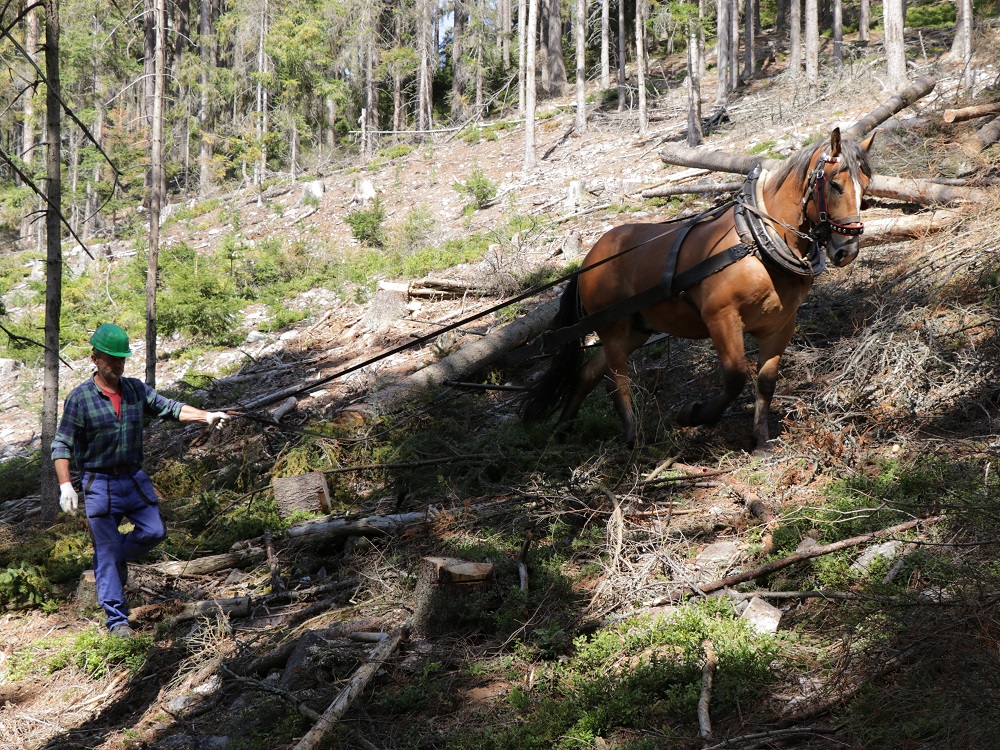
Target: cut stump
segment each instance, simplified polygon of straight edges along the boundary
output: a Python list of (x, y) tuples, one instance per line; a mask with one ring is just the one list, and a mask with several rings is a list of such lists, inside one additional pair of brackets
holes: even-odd
[(422, 561), (414, 596), (413, 628), (415, 633), (425, 636), (441, 634), (461, 624), (469, 609), (468, 598), (471, 594), (487, 590), (493, 583), (494, 564), (472, 562), (450, 557), (425, 557)]
[(280, 515), (286, 519), (298, 512), (314, 513), (319, 512), (330, 514), (332, 506), (329, 491), (324, 474), (320, 472), (312, 472), (308, 474), (289, 477), (272, 478), (272, 487)]

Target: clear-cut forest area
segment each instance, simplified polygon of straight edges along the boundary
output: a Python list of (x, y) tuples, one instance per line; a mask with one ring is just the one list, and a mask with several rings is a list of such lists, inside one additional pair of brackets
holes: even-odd
[[(997, 555), (1000, 325), (998, 5), (770, 0), (655, 3), (643, 0), (398, 3), (149, 0), (139, 5), (51, 0), (3, 7), (0, 130), (0, 582), (0, 750), (192, 750), (488, 750), (838, 748), (995, 749), (999, 730), (1000, 568)], [(601, 237), (624, 224), (659, 226), (747, 199), (784, 236), (776, 204), (753, 203), (752, 169), (780, 175), (803, 153), (830, 178), (791, 200), (807, 231), (818, 189), (835, 207), (859, 190), (856, 218), (831, 211), (838, 242), (857, 240), (857, 258), (812, 277), (781, 360), (763, 446), (755, 441), (759, 344), (744, 318), (750, 379), (714, 425), (691, 421), (729, 378), (719, 340), (654, 334), (628, 359), (635, 441), (604, 377), (569, 424), (521, 420), (524, 395), (543, 381), (561, 293)], [(232, 415), (221, 427), (148, 419), (142, 446), (168, 537), (127, 569), (130, 638), (109, 633), (96, 595), (92, 530), (85, 513), (63, 513), (50, 448), (66, 395), (92, 374), (90, 337), (106, 321), (126, 329), (132, 351), (124, 373), (193, 408)], [(698, 280), (676, 314), (696, 319), (714, 310), (705, 290), (731, 270)], [(601, 337), (582, 331), (583, 357), (605, 356)], [(870, 145), (870, 176), (855, 165), (854, 143)], [(840, 162), (815, 162), (846, 142)]]

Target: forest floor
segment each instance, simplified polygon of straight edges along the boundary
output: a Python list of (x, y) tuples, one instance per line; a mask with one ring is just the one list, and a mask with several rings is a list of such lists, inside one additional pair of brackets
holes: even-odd
[[(336, 475), (335, 501), (353, 498), (355, 516), (433, 509), (433, 519), (388, 544), (359, 537), (315, 548), (276, 539), (279, 570), (299, 597), (281, 596), (265, 566), (180, 577), (150, 563), (132, 568), (137, 624), (150, 649), (145, 661), (102, 671), (80, 663), (38, 671), (23, 666), (30, 660), (49, 663), (66, 643), (98, 628), (99, 617), (78, 608), (71, 591), (57, 611), (11, 611), (0, 624), (0, 748), (290, 748), (343, 687), (370, 648), (350, 634), (398, 629), (412, 614), (415, 577), (421, 555), (463, 552), (496, 560), (500, 581), (518, 580), (510, 538), (566, 553), (573, 576), (530, 567), (533, 586), (552, 592), (498, 636), (465, 631), (413, 636), (361, 696), (333, 737), (343, 747), (442, 747), (466, 729), (499, 732), (492, 724), (544, 679), (554, 681), (576, 635), (650, 607), (673, 577), (700, 574), (693, 562), (715, 542), (734, 543), (724, 570), (753, 567), (762, 528), (747, 512), (755, 500), (808, 537), (808, 507), (822, 503), (827, 487), (884, 472), (886, 464), (939, 456), (986, 471), (978, 480), (989, 495), (1000, 391), (995, 380), (1000, 345), (992, 300), (967, 279), (987, 276), (997, 267), (994, 206), (979, 206), (943, 234), (864, 250), (854, 265), (822, 276), (805, 307), (779, 383), (778, 447), (767, 459), (751, 456), (749, 393), (716, 428), (674, 429), (669, 417), (685, 398), (711, 388), (718, 378), (715, 356), (705, 343), (677, 342), (636, 358), (646, 449), (626, 451), (605, 403), (589, 455), (578, 453), (558, 483), (539, 468), (507, 466), (503, 448), (469, 477), (441, 467)], [(190, 394), (183, 380), (191, 370), (220, 376), (198, 396), (221, 408), (337, 372), (495, 303), (532, 269), (561, 269), (617, 223), (671, 219), (678, 207), (653, 207), (638, 195), (682, 170), (659, 159), (660, 147), (684, 140), (686, 96), (677, 76), (678, 59), (654, 63), (649, 132), (640, 137), (634, 112), (592, 107), (586, 133), (574, 130), (573, 97), (542, 103), (536, 169), (522, 170), (524, 127), (497, 128), (493, 140), (443, 136), (383, 165), (327, 167), (268, 189), (261, 206), (253, 193), (236, 193), (243, 240), (324, 238), (347, 249), (357, 245), (345, 220), (364, 179), (374, 185), (392, 226), (418, 205), (432, 212), (436, 242), (494, 230), (515, 214), (538, 217), (541, 227), (512, 238), (498, 234), (484, 262), (440, 273), (453, 279), (495, 282), (498, 296), (435, 300), (314, 290), (288, 302), (310, 315), (285, 331), (269, 331), (260, 310), (247, 310), (245, 344), (190, 360), (163, 359), (158, 385)], [(880, 65), (859, 53), (813, 97), (775, 66), (735, 94), (706, 146), (736, 153), (790, 154), (836, 125), (848, 126), (889, 96), (880, 81)], [(945, 107), (988, 99), (997, 75), (992, 59), (976, 69), (973, 87), (959, 88), (960, 70), (926, 49), (910, 76), (935, 75), (937, 88), (899, 117), (919, 116), (925, 125), (879, 130), (873, 155), (876, 172), (914, 177), (992, 175), (994, 154), (966, 157), (956, 145), (976, 124), (944, 125), (939, 118)], [(899, 670), (913, 678), (912, 654), (876, 665), (883, 652), (838, 651), (830, 632), (822, 649), (801, 635), (788, 671), (754, 703), (723, 715), (718, 736), (747, 736), (755, 729), (806, 725), (823, 712), (795, 713), (832, 697), (842, 705)], [(168, 486), (176, 463), (213, 467), (200, 477), (208, 487), (227, 472), (225, 456), (291, 474), (291, 447), (271, 429), (242, 420), (218, 434), (157, 426), (149, 432), (150, 470)], [(328, 383), (300, 401), (288, 422), (311, 431), (352, 403), (506, 322), (493, 316), (424, 347), (405, 351)], [(849, 718), (792, 737), (796, 747), (996, 747), (976, 728), (915, 734), (898, 743), (855, 728), (837, 736)], [(40, 373), (24, 369), (0, 403), (0, 440), (8, 457), (38, 449)], [(658, 734), (626, 729), (559, 737), (559, 747), (702, 747), (695, 730), (669, 719)], [(943, 681), (982, 672), (953, 642), (934, 640), (957, 625), (936, 612), (909, 626)], [(250, 617), (179, 623), (176, 601), (246, 597), (256, 600)], [(441, 405), (443, 419), (512, 424), (515, 408), (502, 391), (479, 396), (476, 406)], [(210, 249), (226, 230), (207, 215), (197, 225), (169, 223), (165, 240)], [(500, 187), (495, 205), (469, 213), (455, 187), (478, 170)], [(808, 602), (778, 603), (786, 633), (833, 618)], [(329, 461), (361, 455), (343, 447), (380, 431), (368, 425), (319, 441)], [(974, 625), (985, 664), (996, 664), (996, 623), (991, 614)], [(416, 409), (392, 424), (415, 422), (450, 435), (428, 410)], [(865, 214), (867, 220), (915, 209), (882, 201)], [(985, 677), (967, 684), (987, 705), (997, 686)], [(61, 374), (66, 391), (89, 372), (85, 360)], [(301, 184), (317, 179), (325, 186), (318, 203), (304, 199)], [(28, 523), (0, 525), (0, 544), (11, 544)], [(934, 575), (916, 570), (911, 588), (934, 591)], [(577, 607), (568, 616), (554, 598), (565, 586)], [(574, 552), (588, 535), (599, 532), (601, 551)], [(657, 484), (652, 474), (672, 467), (674, 485)], [(91, 261), (72, 248), (66, 254), (77, 269)], [(427, 493), (422, 474), (435, 474), (437, 494)], [(837, 684), (818, 677), (834, 661)], [(237, 396), (225, 378), (244, 377)], [(834, 623), (847, 643), (853, 626)], [(187, 341), (163, 341), (165, 355)], [(749, 738), (728, 747), (764, 747)], [(884, 711), (912, 710), (902, 699)], [(142, 367), (141, 344), (129, 366)], [(472, 494), (476, 480), (492, 489)]]

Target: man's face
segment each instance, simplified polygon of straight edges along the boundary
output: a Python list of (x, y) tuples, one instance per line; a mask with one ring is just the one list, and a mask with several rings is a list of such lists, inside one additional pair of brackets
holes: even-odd
[(117, 387), (124, 370), (126, 358), (113, 356), (100, 352), (93, 352), (90, 358), (97, 369), (98, 373), (107, 385), (113, 388)]

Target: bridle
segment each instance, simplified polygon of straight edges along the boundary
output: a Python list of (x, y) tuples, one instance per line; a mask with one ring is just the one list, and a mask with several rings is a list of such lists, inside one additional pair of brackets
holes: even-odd
[(805, 193), (802, 200), (803, 213), (811, 197), (815, 202), (820, 222), (814, 226), (811, 234), (818, 242), (825, 243), (830, 237), (831, 233), (852, 237), (860, 237), (864, 232), (864, 225), (860, 215), (847, 216), (840, 219), (830, 218), (827, 209), (827, 181), (825, 173), (825, 164), (839, 164), (839, 157), (827, 156), (825, 148), (823, 152), (819, 157), (816, 167), (810, 172)]

